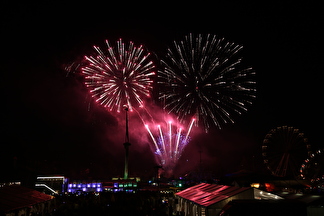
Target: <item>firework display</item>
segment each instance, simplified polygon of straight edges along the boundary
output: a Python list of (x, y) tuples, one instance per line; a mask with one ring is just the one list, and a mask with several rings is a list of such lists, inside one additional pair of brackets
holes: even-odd
[(147, 123), (145, 126), (154, 144), (154, 152), (157, 157), (159, 162), (165, 171), (171, 173), (180, 157), (187, 144), (189, 143), (190, 138), (189, 136), (192, 129), (193, 124), (195, 121), (195, 119), (192, 119), (190, 124), (187, 130), (185, 130), (181, 127), (174, 124), (170, 121), (163, 125), (155, 125), (151, 128)]
[[(194, 123), (197, 127), (198, 122), (202, 122), (206, 132), (210, 126), (215, 125), (221, 129), (221, 123), (233, 122), (233, 113), (241, 114), (242, 111), (246, 111), (247, 107), (255, 96), (255, 83), (253, 79), (255, 72), (250, 68), (241, 67), (242, 58), (237, 54), (242, 50), (242, 46), (227, 41), (214, 35), (202, 35), (194, 36), (190, 34), (182, 41), (173, 43), (173, 47), (168, 49), (166, 58), (161, 61), (161, 68), (158, 72), (157, 83), (152, 83), (155, 78), (155, 67), (150, 58), (150, 53), (141, 45), (136, 47), (133, 42), (125, 43), (120, 38), (113, 46), (106, 40), (106, 49), (94, 46), (94, 55), (85, 56), (80, 68), (86, 86), (97, 103), (107, 108), (107, 110), (120, 112), (126, 105), (129, 110), (137, 113), (146, 129), (151, 141), (151, 146), (157, 161), (170, 174), (174, 169), (183, 151), (189, 142)], [(154, 85), (158, 86), (159, 99), (163, 101), (163, 106), (161, 110), (155, 109), (153, 114), (149, 113), (151, 103), (144, 98), (150, 97)], [(166, 112), (176, 114), (176, 120), (168, 121), (157, 124), (155, 119), (159, 113), (165, 116)], [(181, 125), (189, 125), (185, 129)], [(144, 105), (144, 101), (149, 103)]]
[(189, 34), (181, 41), (174, 41), (173, 46), (168, 49), (166, 57), (161, 62), (163, 69), (158, 71), (160, 89), (159, 98), (163, 101), (165, 110), (176, 114), (181, 122), (185, 122), (190, 117), (194, 117), (201, 122), (207, 131), (213, 124), (220, 128), (222, 123), (234, 122), (234, 113), (241, 114), (251, 104), (256, 92), (254, 78), (255, 73), (251, 67), (243, 67), (241, 63), (242, 59), (239, 54), (243, 47), (234, 43), (218, 37), (215, 35), (197, 35)]
[(85, 75), (85, 85), (89, 88), (92, 95), (96, 100), (99, 103), (111, 111), (115, 111), (119, 112), (123, 109), (123, 105), (127, 105), (131, 111), (134, 106), (143, 106), (143, 97), (149, 97), (153, 82), (151, 78), (156, 72), (153, 71), (155, 67), (152, 61), (149, 60), (150, 54), (144, 50), (143, 45), (136, 47), (132, 41), (126, 44), (120, 38), (117, 42), (116, 46), (111, 46), (107, 39), (106, 41), (107, 49), (103, 51), (98, 46), (94, 46), (95, 55), (89, 56), (85, 56), (85, 66), (81, 69), (83, 74)]

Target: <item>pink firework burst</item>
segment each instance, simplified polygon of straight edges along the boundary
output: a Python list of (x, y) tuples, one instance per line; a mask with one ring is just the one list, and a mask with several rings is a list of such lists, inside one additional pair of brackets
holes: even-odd
[(150, 127), (147, 123), (145, 126), (151, 138), (153, 143), (153, 147), (156, 158), (163, 168), (168, 174), (172, 173), (177, 163), (180, 158), (183, 151), (189, 142), (191, 138), (189, 136), (191, 132), (192, 127), (196, 119), (192, 119), (187, 129), (183, 129), (182, 127), (172, 123), (172, 121), (169, 121), (164, 124), (160, 125), (154, 125)]
[(155, 68), (153, 62), (149, 59), (150, 53), (146, 51), (142, 45), (136, 47), (132, 41), (126, 44), (119, 38), (115, 46), (111, 46), (107, 39), (106, 42), (107, 48), (103, 50), (97, 46), (94, 46), (95, 54), (90, 56), (85, 56), (85, 64), (81, 70), (85, 77), (85, 85), (89, 88), (90, 92), (97, 102), (104, 106), (110, 111), (115, 111), (120, 112), (126, 104), (132, 112), (134, 106), (143, 107), (143, 97), (149, 97), (152, 89), (153, 82), (152, 78), (155, 74), (154, 70)]

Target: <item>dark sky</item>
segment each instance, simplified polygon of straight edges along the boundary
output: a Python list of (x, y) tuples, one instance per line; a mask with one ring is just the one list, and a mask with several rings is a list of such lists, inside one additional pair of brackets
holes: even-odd
[[(243, 58), (245, 62), (253, 67), (257, 73), (257, 98), (248, 111), (236, 119), (235, 124), (225, 126), (222, 130), (216, 129), (207, 134), (201, 133), (194, 136), (182, 156), (177, 169), (178, 175), (197, 170), (199, 164), (200, 150), (203, 169), (219, 173), (229, 173), (239, 170), (242, 161), (259, 165), (258, 169), (262, 170), (261, 150), (262, 140), (269, 130), (275, 127), (285, 125), (296, 127), (303, 131), (315, 150), (323, 146), (322, 136), (323, 124), (323, 58), (323, 34), (324, 15), (320, 6), (307, 2), (275, 3), (229, 1), (225, 3), (199, 4), (192, 5), (184, 4), (175, 5), (158, 2), (151, 5), (136, 3), (130, 5), (126, 3), (96, 3), (92, 2), (73, 4), (66, 4), (48, 1), (20, 4), (8, 1), (1, 4), (1, 49), (2, 53), (1, 86), (3, 92), (1, 111), (1, 130), (2, 140), (1, 161), (12, 166), (14, 157), (22, 164), (37, 172), (46, 172), (66, 173), (71, 176), (81, 175), (88, 167), (94, 175), (99, 177), (122, 175), (123, 170), (124, 152), (123, 147), (124, 135), (123, 121), (92, 102), (78, 74), (68, 74), (63, 70), (64, 66), (78, 59), (90, 51), (94, 44), (99, 45), (106, 39), (113, 41), (121, 38), (143, 44), (157, 56), (163, 56), (167, 47), (176, 39), (180, 39), (188, 33), (209, 33), (219, 35), (244, 46)], [(151, 175), (155, 164), (149, 145), (138, 139), (135, 131), (131, 130), (130, 175)]]

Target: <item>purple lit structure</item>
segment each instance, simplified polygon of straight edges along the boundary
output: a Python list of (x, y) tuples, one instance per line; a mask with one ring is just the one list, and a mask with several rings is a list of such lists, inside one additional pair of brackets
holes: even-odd
[(85, 193), (108, 192), (121, 192), (119, 191), (128, 192), (133, 192), (137, 190), (138, 184), (135, 180), (130, 180), (126, 181), (122, 180), (114, 180), (109, 182), (101, 181), (86, 182), (84, 181), (77, 181), (69, 182), (67, 185), (67, 189), (66, 187), (65, 192), (70, 193), (74, 193), (78, 194)]
[(70, 183), (66, 186), (68, 186), (67, 191), (69, 193), (87, 192), (102, 192), (103, 190), (102, 184), (101, 182), (97, 182), (95, 183)]

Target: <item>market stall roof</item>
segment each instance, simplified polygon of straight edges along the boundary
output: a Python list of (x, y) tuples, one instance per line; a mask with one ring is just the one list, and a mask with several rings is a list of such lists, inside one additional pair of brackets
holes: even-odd
[(221, 185), (202, 183), (186, 189), (177, 193), (176, 194), (176, 195), (188, 200), (192, 201), (198, 204), (206, 207), (209, 206), (226, 199), (230, 197), (251, 189), (253, 190), (253, 188), (247, 187), (240, 187)]
[(35, 190), (18, 185), (12, 185), (10, 186), (5, 186), (1, 188), (0, 189), (0, 212), (8, 212), (16, 209), (20, 209), (25, 207), (29, 207), (39, 203), (45, 202), (54, 198), (55, 197), (40, 192)]

